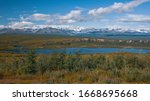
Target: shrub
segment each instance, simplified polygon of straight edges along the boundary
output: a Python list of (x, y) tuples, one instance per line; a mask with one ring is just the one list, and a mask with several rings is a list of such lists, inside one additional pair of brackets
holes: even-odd
[(114, 67), (114, 68), (121, 69), (124, 67), (125, 67), (125, 60), (124, 56), (118, 55), (117, 55), (113, 57)]
[(90, 56), (87, 60), (87, 65), (85, 66), (89, 69), (95, 69), (97, 66), (97, 60), (94, 56)]
[(78, 71), (78, 70), (81, 66), (83, 64), (79, 64), (81, 63), (81, 57), (77, 55), (72, 55), (70, 54), (65, 61), (65, 65), (64, 63), (65, 67), (65, 69), (68, 69), (70, 71), (74, 71), (72, 70)]
[(143, 69), (149, 66), (149, 62), (148, 64), (147, 60), (145, 60), (143, 56), (143, 58), (140, 58), (136, 56), (133, 56), (128, 59), (127, 60), (127, 65), (128, 63), (129, 67), (134, 68)]
[(98, 58), (96, 60), (97, 67), (102, 68), (103, 69), (107, 67), (107, 62), (106, 64), (107, 60), (106, 56), (102, 55), (98, 56)]
[(127, 81), (130, 82), (140, 82), (141, 80), (140, 81), (141, 73), (137, 68), (131, 68), (127, 74), (126, 73), (127, 79)]
[(42, 75), (48, 70), (49, 64), (49, 59), (45, 56), (43, 57), (41, 57), (37, 62), (37, 71)]
[(49, 63), (50, 61), (50, 68), (48, 69), (52, 70), (56, 69), (55, 70), (57, 69), (58, 70), (64, 69), (64, 64), (66, 56), (65, 54), (61, 53), (59, 54), (53, 54), (49, 57), (51, 57)]
[(127, 58), (127, 63), (129, 66), (129, 67), (133, 68), (137, 68), (138, 66), (138, 57), (134, 56), (131, 57), (130, 56), (128, 60)]
[(26, 57), (25, 63), (25, 67), (24, 65), (23, 68), (22, 68), (24, 73), (27, 74), (35, 74), (36, 72), (36, 54), (35, 50), (30, 50), (32, 51), (29, 51)]

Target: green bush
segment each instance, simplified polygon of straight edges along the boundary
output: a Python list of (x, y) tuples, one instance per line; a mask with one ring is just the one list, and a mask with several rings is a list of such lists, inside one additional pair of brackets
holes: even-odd
[(48, 70), (50, 65), (49, 62), (49, 58), (46, 56), (42, 57), (37, 61), (37, 72), (41, 74), (42, 75)]
[(97, 57), (96, 61), (97, 67), (102, 68), (102, 69), (107, 68), (107, 60), (106, 56), (102, 55), (101, 55)]
[(29, 51), (26, 57), (25, 64), (22, 69), (24, 70), (22, 71), (26, 74), (35, 74), (36, 72), (36, 54), (35, 50), (30, 50), (32, 51)]
[(48, 69), (53, 70), (59, 70), (64, 69), (64, 64), (66, 56), (65, 54), (61, 53), (59, 54), (52, 54), (50, 57), (50, 62), (49, 60), (50, 64), (50, 68)]
[(118, 56), (114, 56), (113, 59), (114, 64), (114, 68), (121, 69), (124, 67), (125, 67), (125, 60), (124, 56), (120, 55), (116, 55)]

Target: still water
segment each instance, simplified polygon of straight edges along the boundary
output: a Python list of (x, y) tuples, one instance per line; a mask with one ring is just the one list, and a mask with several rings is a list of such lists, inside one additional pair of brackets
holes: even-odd
[[(61, 49), (37, 49), (35, 50), (37, 54), (47, 54), (60, 53), (73, 54), (77, 53), (84, 54), (89, 54), (104, 53), (111, 53), (122, 52), (137, 53), (150, 53), (150, 50), (146, 49), (132, 48), (65, 48), (65, 49), (63, 48)], [(28, 50), (21, 50), (15, 49), (17, 50), (5, 50), (5, 52), (9, 52), (20, 53), (26, 53), (30, 51)]]

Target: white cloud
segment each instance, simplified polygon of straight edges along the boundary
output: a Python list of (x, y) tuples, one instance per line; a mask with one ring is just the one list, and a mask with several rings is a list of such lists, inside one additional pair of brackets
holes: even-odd
[(82, 18), (81, 14), (82, 10), (73, 10), (68, 13), (69, 14), (63, 15), (56, 14), (52, 15), (48, 14), (36, 13), (26, 17), (22, 16), (21, 15), (20, 19), (9, 18), (8, 20), (13, 21), (9, 23), (8, 26), (10, 28), (18, 29), (25, 28), (33, 27), (39, 24), (38, 20), (39, 22), (40, 20), (40, 24), (47, 25), (60, 25), (69, 24), (81, 21), (82, 19)]
[(128, 14), (123, 18), (120, 18), (116, 21), (123, 22), (139, 22), (150, 23), (150, 16), (142, 15)]
[[(150, 16), (138, 15), (128, 14), (125, 16), (121, 18), (121, 17), (116, 20), (115, 17), (116, 15), (120, 15), (119, 14), (113, 15), (109, 17), (110, 16), (106, 16), (105, 18), (101, 15), (112, 13), (120, 13), (127, 12), (138, 6), (142, 4), (142, 3), (149, 2), (150, 0), (132, 0), (132, 1), (124, 3), (114, 3), (114, 4), (107, 7), (102, 7), (95, 9), (89, 10), (89, 11), (79, 7), (76, 7), (75, 10), (71, 10), (71, 11), (65, 14), (52, 14), (36, 13), (29, 15), (27, 14), (22, 16), (18, 19), (14, 18), (10, 18), (7, 20), (10, 20), (9, 27), (13, 28), (17, 28), (30, 27), (37, 25), (70, 25), (74, 23), (76, 26), (76, 24), (80, 24), (84, 25), (85, 24), (81, 22), (85, 22), (86, 26), (88, 26), (88, 23), (92, 25), (90, 26), (101, 26), (112, 25), (117, 24), (115, 25), (124, 24), (129, 24), (126, 26), (133, 23), (124, 23), (126, 22), (140, 22), (141, 25), (141, 22), (150, 22)], [(138, 23), (134, 23), (136, 24)], [(1, 27), (3, 27), (2, 25)], [(77, 23), (78, 22), (80, 23)]]
[(33, 14), (30, 16), (26, 18), (22, 17), (21, 16), (21, 20), (26, 20), (39, 21), (46, 21), (50, 19), (51, 17), (51, 16), (47, 14), (46, 14), (37, 13)]
[(19, 22), (11, 22), (8, 27), (16, 29), (26, 28), (33, 27), (35, 25), (31, 22), (23, 21)]
[(149, 2), (150, 0), (133, 0), (133, 1), (126, 3), (114, 3), (113, 5), (106, 7), (101, 7), (97, 9), (95, 9), (89, 10), (88, 14), (92, 16), (100, 16), (104, 14), (107, 14), (113, 12), (122, 13), (120, 12), (125, 12), (129, 11), (138, 6), (146, 2)]
[(55, 15), (46, 14), (36, 13), (31, 15), (27, 17), (23, 17), (23, 15), (20, 19), (20, 21), (31, 21), (29, 22), (36, 21), (43, 21), (43, 23), (49, 24), (53, 24), (51, 25), (56, 24), (68, 24), (77, 22), (83, 20), (82, 16), (81, 15), (82, 10), (71, 10), (68, 14), (64, 15), (54, 14)]
[(0, 29), (2, 29), (6, 27), (7, 26), (1, 25), (0, 24)]
[(71, 10), (73, 11), (69, 11), (71, 12), (63, 16), (59, 16), (60, 23), (74, 23), (80, 21), (84, 20), (83, 19), (81, 15), (81, 12), (83, 11), (79, 10)]

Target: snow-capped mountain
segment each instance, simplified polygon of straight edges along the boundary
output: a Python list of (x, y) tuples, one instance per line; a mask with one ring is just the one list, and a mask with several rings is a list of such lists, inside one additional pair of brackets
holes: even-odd
[(120, 35), (122, 34), (131, 35), (140, 35), (149, 34), (150, 36), (150, 29), (145, 29), (143, 28), (139, 29), (135, 29), (119, 28), (100, 28), (100, 29), (84, 27), (73, 26), (63, 25), (36, 25), (36, 26), (20, 28), (14, 28), (3, 26), (0, 27), (0, 34), (55, 34), (72, 35), (78, 35), (83, 34), (81, 35), (85, 34), (83, 35), (89, 34), (87, 35), (91, 34), (91, 35), (95, 34), (99, 35), (104, 34), (108, 35), (107, 34), (119, 35), (118, 34)]

